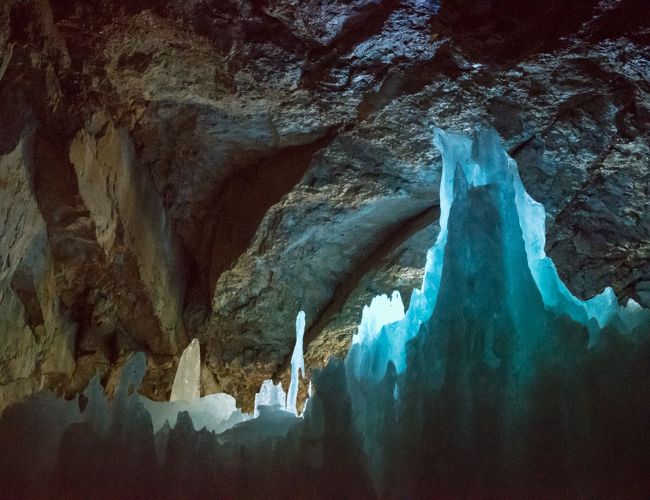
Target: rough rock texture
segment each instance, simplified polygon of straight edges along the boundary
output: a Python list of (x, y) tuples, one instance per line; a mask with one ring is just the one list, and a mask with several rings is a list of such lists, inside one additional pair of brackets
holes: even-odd
[(153, 398), (168, 398), (178, 353), (196, 336), (204, 352), (203, 391), (231, 391), (247, 406), (261, 379), (284, 375), (293, 343), (295, 314), (302, 308), (307, 312), (307, 365), (319, 367), (330, 354), (344, 355), (363, 306), (373, 295), (399, 289), (405, 299), (420, 282), (427, 249), (435, 239), (440, 160), (430, 141), (431, 126), (468, 130), (478, 122), (494, 125), (519, 163), (525, 186), (548, 210), (548, 250), (573, 292), (587, 298), (611, 283), (623, 301), (630, 296), (650, 307), (650, 18), (644, 0), (593, 0), (571, 4), (558, 0), (533, 4), (516, 1), (353, 0), (349, 2), (208, 0), (138, 0), (134, 2), (7, 0), (0, 9), (0, 408), (44, 385), (68, 394), (79, 390), (99, 368), (109, 389), (125, 359), (136, 349), (147, 352), (150, 367), (143, 388)]

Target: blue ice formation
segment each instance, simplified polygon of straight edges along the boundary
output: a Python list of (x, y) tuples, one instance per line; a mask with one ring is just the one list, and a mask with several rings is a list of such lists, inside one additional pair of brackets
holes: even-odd
[(495, 130), (481, 128), (471, 137), (435, 129), (433, 141), (442, 152), (443, 170), (440, 192), (440, 234), (428, 255), (422, 287), (413, 291), (407, 311), (398, 293), (375, 297), (365, 310), (346, 360), (334, 360), (313, 373), (308, 405), (298, 419), (297, 405), (298, 383), (303, 371), (304, 312), (298, 313), (288, 395), (280, 385), (266, 380), (257, 394), (253, 416), (240, 411), (231, 395), (221, 394), (199, 397), (200, 348), (193, 342), (182, 356), (174, 386), (174, 402), (156, 403), (136, 394), (146, 366), (143, 353), (126, 364), (115, 397), (108, 401), (96, 377), (85, 392), (85, 409), (79, 400), (66, 401), (44, 391), (5, 411), (0, 422), (0, 483), (9, 497), (205, 498), (210, 497), (346, 498), (493, 497), (639, 497), (650, 490), (650, 314), (632, 301), (620, 308), (610, 288), (587, 302), (577, 299), (565, 287), (544, 250), (544, 208), (526, 193), (513, 159), (507, 155)]
[[(578, 300), (563, 284), (552, 261), (545, 255), (545, 210), (526, 193), (514, 160), (507, 155), (494, 129), (479, 129), (472, 138), (436, 129), (433, 141), (443, 154), (443, 171), (440, 192), (440, 232), (433, 248), (429, 251), (422, 288), (414, 290), (406, 314), (398, 295), (378, 297), (363, 313), (362, 321), (346, 360), (347, 375), (356, 429), (361, 433), (369, 473), (381, 491), (390, 491), (392, 474), (402, 478), (425, 464), (424, 471), (434, 463), (442, 468), (479, 470), (497, 463), (514, 470), (524, 456), (535, 456), (526, 443), (536, 405), (549, 405), (554, 413), (571, 412), (569, 401), (553, 405), (540, 399), (539, 393), (552, 376), (546, 372), (553, 369), (571, 371), (564, 366), (568, 339), (575, 344), (571, 369), (579, 386), (588, 346), (598, 346), (602, 333), (613, 330), (626, 335), (648, 323), (648, 314), (632, 301), (621, 309), (611, 288), (587, 301)], [(571, 432), (585, 431), (577, 420), (556, 431), (559, 441), (572, 439)], [(435, 484), (435, 475), (430, 474), (426, 484)], [(447, 457), (442, 464), (438, 455)], [(547, 427), (538, 432), (552, 432)]]
[[(594, 332), (606, 325), (619, 308), (614, 292), (610, 287), (589, 301), (581, 301), (571, 293), (560, 279), (554, 264), (545, 253), (545, 211), (543, 205), (532, 199), (523, 186), (515, 161), (507, 155), (496, 132), (488, 127), (472, 137), (434, 129), (434, 142), (441, 151), (443, 158), (443, 171), (440, 189), (440, 231), (434, 246), (428, 253), (422, 288), (413, 291), (408, 311), (401, 316), (397, 311), (404, 308), (396, 291), (389, 302), (385, 296), (377, 297), (370, 306), (365, 308), (359, 329), (353, 340), (353, 348), (347, 360), (354, 368), (356, 377), (379, 379), (384, 375), (389, 362), (393, 364), (397, 373), (402, 373), (406, 366), (406, 345), (417, 334), (421, 325), (430, 319), (438, 299), (448, 237), (450, 211), (455, 199), (464, 196), (468, 191), (488, 187), (499, 192), (500, 198), (498, 208), (502, 217), (509, 218), (510, 228), (504, 227), (501, 237), (510, 238), (504, 251), (512, 258), (523, 244), (528, 269), (515, 269), (510, 262), (492, 262), (491, 265), (503, 265), (504, 270), (525, 274), (530, 272), (545, 309), (560, 315), (565, 314)], [(485, 220), (489, 228), (495, 229), (495, 221)], [(463, 234), (462, 239), (477, 237), (471, 234)], [(480, 219), (481, 213), (475, 213), (476, 221)]]

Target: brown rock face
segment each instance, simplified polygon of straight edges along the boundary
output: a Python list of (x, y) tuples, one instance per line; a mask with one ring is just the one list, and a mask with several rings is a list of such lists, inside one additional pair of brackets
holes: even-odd
[(431, 143), (431, 126), (468, 130), (477, 123), (489, 123), (499, 131), (517, 162), (529, 191), (548, 211), (548, 250), (573, 292), (587, 298), (612, 283), (622, 300), (630, 296), (648, 305), (650, 274), (650, 63), (648, 10), (642, 1), (544, 2), (532, 8), (516, 1), (357, 0), (348, 2), (219, 0), (108, 2), (101, 1), (9, 0), (0, 7), (0, 408), (44, 386), (68, 395), (81, 390), (98, 369), (109, 389), (124, 360), (135, 350), (146, 351), (150, 365), (144, 387), (150, 397), (168, 398), (178, 353), (196, 336), (204, 351), (203, 391), (227, 390), (247, 406), (262, 379), (283, 374), (293, 345), (295, 313), (307, 312), (307, 367), (320, 367), (330, 355), (345, 355), (363, 306), (376, 294), (398, 289), (406, 300), (420, 282), (427, 250), (435, 240), (440, 160)]

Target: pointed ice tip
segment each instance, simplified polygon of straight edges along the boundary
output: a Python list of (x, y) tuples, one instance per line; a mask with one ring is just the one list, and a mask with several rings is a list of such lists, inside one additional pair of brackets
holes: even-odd
[(170, 401), (197, 401), (200, 397), (200, 344), (195, 337), (183, 352), (180, 358), (177, 370), (172, 387)]
[(480, 151), (489, 147), (490, 148), (497, 152), (505, 154), (505, 150), (503, 150), (503, 146), (501, 138), (497, 131), (491, 126), (481, 125), (476, 127), (472, 138), (475, 146)]
[(432, 128), (433, 140), (434, 145), (436, 145), (440, 149), (442, 145), (446, 134), (445, 131), (438, 127), (433, 126)]
[(301, 310), (297, 315), (296, 320), (296, 329), (299, 330), (301, 329), (304, 330), (304, 328), (306, 317), (305, 312)]

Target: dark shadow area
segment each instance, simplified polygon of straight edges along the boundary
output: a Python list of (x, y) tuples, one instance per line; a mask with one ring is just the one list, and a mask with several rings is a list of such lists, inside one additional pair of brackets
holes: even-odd
[(567, 2), (563, 0), (550, 0), (542, 2), (525, 2), (518, 0), (457, 0), (455, 1), (442, 1), (439, 16), (433, 18), (433, 31), (444, 33), (448, 31), (455, 44), (472, 59), (484, 63), (513, 64), (535, 53), (551, 51), (562, 46), (562, 38), (576, 33), (585, 22), (591, 19), (598, 4), (598, 0), (588, 0), (576, 2)]
[(319, 151), (329, 145), (336, 135), (334, 130), (330, 130), (325, 136), (309, 144), (282, 148), (277, 151), (270, 157), (236, 171), (225, 180), (215, 196), (209, 217), (197, 226), (198, 234), (196, 235), (198, 252), (188, 257), (190, 271), (189, 288), (186, 297), (186, 304), (195, 303), (209, 304), (212, 299), (212, 294), (215, 285), (222, 273), (230, 268), (248, 247), (261, 221), (271, 206), (279, 202), (300, 180), (309, 166), (314, 155)]

